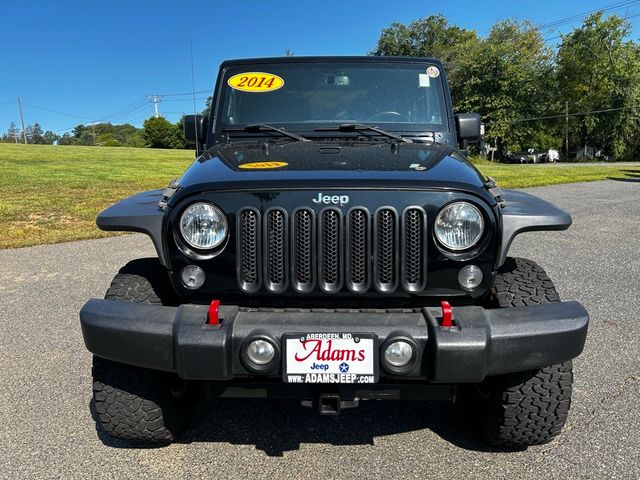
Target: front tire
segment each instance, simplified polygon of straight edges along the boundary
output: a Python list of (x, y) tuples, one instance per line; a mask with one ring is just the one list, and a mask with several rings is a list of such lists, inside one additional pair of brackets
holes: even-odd
[[(489, 377), (479, 384), (465, 386), (464, 399), (472, 420), (485, 440), (492, 444), (508, 448), (524, 448), (528, 446), (548, 443), (559, 434), (566, 421), (570, 407), (573, 381), (572, 361), (562, 363), (531, 371)], [(544, 270), (533, 261), (519, 258), (508, 258), (496, 277), (492, 294), (494, 307), (505, 308), (560, 302), (560, 298), (553, 283)]]
[(104, 430), (110, 435), (136, 443), (168, 443), (178, 439), (186, 429), (191, 418), (197, 391), (191, 384), (180, 379), (175, 375), (117, 363), (94, 356), (92, 372), (93, 378), (93, 393), (97, 418)]
[[(107, 433), (115, 437), (138, 443), (167, 443), (178, 439), (188, 426), (198, 397), (198, 384), (180, 379), (177, 375), (114, 362), (94, 356), (93, 361), (93, 395), (98, 422)], [(157, 305), (176, 305), (178, 300), (170, 285), (166, 270), (160, 265), (157, 259), (147, 258), (132, 261), (122, 268), (114, 278), (105, 296), (108, 300)]]

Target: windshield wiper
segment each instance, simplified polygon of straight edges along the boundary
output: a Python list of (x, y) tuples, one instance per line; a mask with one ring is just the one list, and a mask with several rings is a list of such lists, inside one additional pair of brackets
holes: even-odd
[(356, 123), (348, 123), (333, 127), (325, 127), (317, 128), (313, 131), (332, 131), (347, 132), (370, 131), (389, 138), (406, 143), (413, 143), (411, 139), (405, 138), (399, 135), (380, 129), (380, 128), (364, 124)]
[(252, 133), (267, 132), (275, 132), (298, 141), (307, 142), (311, 140), (291, 132), (286, 131), (285, 129), (262, 123), (258, 124), (250, 124), (243, 127), (233, 128), (234, 127), (223, 128), (222, 131), (231, 131)]

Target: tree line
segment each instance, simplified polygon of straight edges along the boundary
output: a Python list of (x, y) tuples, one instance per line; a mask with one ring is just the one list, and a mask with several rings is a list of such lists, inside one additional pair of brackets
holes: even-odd
[[(160, 116), (146, 119), (141, 129), (129, 124), (121, 124), (115, 125), (109, 122), (89, 124), (79, 124), (69, 132), (60, 135), (48, 130), (45, 133), (39, 123), (26, 126), (24, 132), (27, 144), (41, 144), (114, 146), (165, 148), (193, 148), (185, 143), (182, 131), (183, 127), (182, 117), (177, 123), (173, 123)], [(0, 138), (0, 142), (9, 143), (24, 143), (22, 131), (17, 128), (13, 121), (6, 132)]]
[(636, 158), (640, 152), (640, 45), (629, 38), (631, 27), (628, 21), (614, 15), (605, 18), (602, 12), (587, 16), (581, 25), (566, 35), (560, 35), (557, 47), (549, 46), (540, 28), (527, 21), (506, 20), (495, 23), (484, 38), (474, 31), (452, 25), (441, 15), (425, 17), (406, 24), (395, 23), (383, 30), (371, 55), (434, 56), (443, 60), (449, 78), (455, 110), (459, 112), (473, 111), (481, 114), (486, 128), (485, 143), (497, 147), (499, 152), (554, 148), (564, 153), (568, 137), (569, 158), (575, 158), (576, 153), (598, 152), (614, 159)]

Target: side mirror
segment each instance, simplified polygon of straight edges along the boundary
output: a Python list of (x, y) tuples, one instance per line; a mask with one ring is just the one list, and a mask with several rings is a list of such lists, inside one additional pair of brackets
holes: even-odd
[(203, 115), (185, 115), (183, 122), (184, 137), (188, 143), (195, 144), (197, 148), (206, 142), (206, 139), (208, 127), (208, 119)]
[(455, 117), (459, 143), (461, 144), (462, 148), (466, 148), (466, 143), (479, 141), (481, 138), (481, 116), (476, 113), (466, 113), (462, 114), (459, 114)]

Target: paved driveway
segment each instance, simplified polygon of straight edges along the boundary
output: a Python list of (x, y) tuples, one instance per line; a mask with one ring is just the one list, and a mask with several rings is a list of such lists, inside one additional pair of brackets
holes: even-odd
[(293, 402), (224, 401), (212, 406), (203, 400), (186, 442), (156, 449), (133, 449), (96, 431), (90, 410), (90, 357), (83, 345), (76, 313), (88, 297), (101, 297), (117, 269), (130, 259), (154, 253), (145, 236), (136, 235), (0, 252), (0, 478), (170, 478), (174, 477), (241, 478), (464, 478), (640, 478), (640, 217), (640, 182), (610, 181), (540, 188), (530, 190), (572, 212), (575, 226), (567, 232), (526, 234), (516, 241), (511, 252), (539, 261), (555, 280), (562, 298), (580, 300), (593, 315), (586, 350), (575, 363), (576, 381), (570, 419), (562, 435), (550, 444), (515, 453), (493, 452), (469, 437), (453, 406), (436, 404), (370, 402), (335, 419), (313, 415)]

